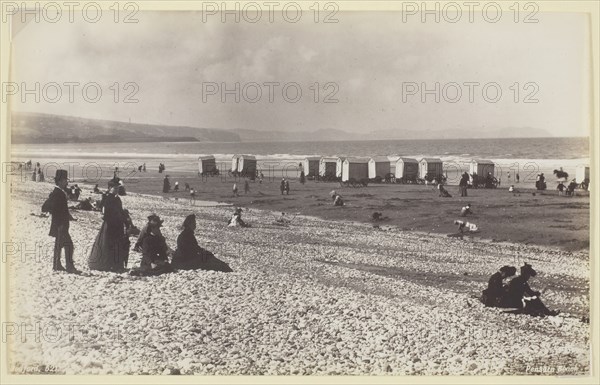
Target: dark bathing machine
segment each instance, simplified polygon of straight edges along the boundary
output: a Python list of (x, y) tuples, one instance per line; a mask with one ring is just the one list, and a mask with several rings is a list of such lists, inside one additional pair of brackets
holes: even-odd
[(369, 164), (370, 158), (349, 157), (345, 158), (342, 164), (342, 182), (346, 182), (352, 179), (358, 181), (368, 179), (369, 175)]
[(201, 155), (198, 159), (198, 172), (200, 176), (217, 175), (218, 173), (215, 157), (211, 155)]
[(443, 163), (441, 159), (437, 158), (422, 158), (419, 164), (419, 177), (427, 181), (431, 181), (436, 178), (439, 180), (443, 175)]
[(321, 157), (317, 156), (314, 157), (306, 157), (303, 162), (303, 170), (307, 178), (311, 177), (310, 178), (318, 176), (319, 174), (320, 163)]

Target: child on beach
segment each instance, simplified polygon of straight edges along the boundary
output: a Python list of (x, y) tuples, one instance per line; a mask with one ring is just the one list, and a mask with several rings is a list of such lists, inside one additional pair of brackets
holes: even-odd
[(469, 232), (477, 232), (478, 230), (478, 226), (472, 223), (459, 220), (454, 220), (454, 224), (459, 226), (458, 230), (461, 234), (462, 233), (466, 230)]
[(471, 205), (469, 202), (467, 205), (461, 208), (460, 216), (463, 217), (467, 216), (469, 214), (473, 214), (472, 210), (471, 209)]

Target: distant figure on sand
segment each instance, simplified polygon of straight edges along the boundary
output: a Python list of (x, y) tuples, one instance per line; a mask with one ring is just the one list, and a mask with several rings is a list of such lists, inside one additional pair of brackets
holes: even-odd
[(144, 172), (146, 172), (146, 163), (143, 163), (142, 170)]
[(190, 188), (190, 203), (195, 204), (196, 194), (196, 190), (195, 192), (194, 188)]
[(259, 184), (262, 184), (264, 177), (264, 175), (261, 170), (259, 177)]
[(233, 271), (228, 264), (216, 258), (213, 253), (199, 246), (194, 233), (196, 226), (196, 218), (194, 214), (190, 214), (186, 218), (182, 226), (183, 230), (177, 238), (177, 248), (173, 255), (172, 262), (173, 268), (183, 270), (192, 270), (197, 269), (218, 271), (225, 272), (231, 272)]
[(249, 191), (250, 193), (250, 187), (248, 179), (245, 179), (244, 184), (244, 192), (246, 195)]
[(467, 188), (469, 180), (469, 175), (466, 171), (465, 173), (463, 173), (459, 182), (459, 192), (461, 195), (461, 197), (463, 197), (467, 196)]
[(518, 172), (517, 172), (515, 176), (516, 182), (517, 183), (519, 183), (520, 180), (520, 176)]
[(471, 205), (469, 202), (467, 205), (461, 208), (460, 216), (462, 217), (466, 217), (469, 214), (473, 214), (472, 210), (471, 209)]
[(438, 184), (439, 193), (439, 197), (452, 197), (450, 193), (444, 188), (442, 183)]
[(88, 267), (93, 270), (120, 272), (124, 271), (128, 260), (130, 243), (126, 230), (126, 226), (129, 220), (127, 212), (123, 209), (122, 202), (118, 194), (118, 189), (119, 185), (111, 182), (110, 189), (103, 203), (103, 222), (95, 241), (88, 259)]
[(284, 188), (286, 195), (289, 195), (290, 189), (289, 181), (287, 180), (285, 180), (284, 184)]
[(168, 247), (165, 239), (160, 231), (160, 228), (163, 222), (158, 215), (153, 214), (148, 217), (148, 223), (145, 228), (146, 231), (144, 235), (140, 234), (142, 241), (142, 259), (139, 267), (132, 270), (129, 274), (137, 276), (151, 276), (158, 275), (174, 271), (168, 261)]
[(543, 173), (539, 174), (538, 174), (536, 182), (536, 189), (539, 190), (546, 190), (547, 184), (546, 186), (545, 178)]
[(233, 189), (233, 195), (234, 197), (238, 197), (239, 196), (238, 192), (238, 188), (237, 183), (234, 183), (233, 186), (232, 191)]
[(169, 193), (170, 191), (171, 185), (170, 187), (169, 175), (166, 175), (163, 181), (163, 193)]
[(174, 187), (174, 192), (178, 192), (179, 190), (179, 183), (180, 182), (176, 181)]
[(461, 234), (465, 231), (470, 232), (478, 232), (479, 230), (476, 224), (460, 220), (456, 220), (455, 219), (454, 224), (459, 226), (458, 229)]
[(302, 185), (306, 184), (305, 183), (305, 174), (303, 170), (302, 170), (300, 174), (300, 180), (299, 180)]
[(240, 208), (236, 208), (233, 215), (232, 216), (229, 221), (228, 224), (229, 227), (251, 227), (243, 221), (241, 215), (242, 217), (242, 209)]
[(489, 280), (487, 289), (483, 290), (482, 295), (480, 298), (481, 302), (486, 306), (491, 307), (505, 307), (508, 301), (507, 299), (508, 293), (508, 286), (503, 283), (504, 279), (515, 275), (517, 269), (513, 266), (509, 266), (505, 265), (500, 268), (498, 272), (494, 273)]
[(336, 194), (333, 199), (334, 201), (334, 206), (344, 206), (344, 202), (341, 196), (342, 195)]
[(558, 194), (559, 196), (564, 194), (566, 188), (562, 181), (560, 182), (559, 182), (557, 186)]
[(506, 301), (506, 307), (517, 308), (517, 310), (509, 313), (520, 314), (520, 313), (535, 316), (554, 316), (559, 314), (559, 311), (550, 311), (542, 302), (540, 298), (541, 293), (538, 291), (533, 291), (527, 282), (530, 277), (534, 277), (538, 274), (527, 262), (520, 269), (520, 275), (512, 279), (508, 286)]
[[(77, 274), (81, 272), (75, 268), (73, 260), (74, 247), (73, 242), (69, 233), (69, 222), (74, 219), (70, 214), (68, 209), (66, 188), (68, 183), (68, 174), (66, 170), (58, 169), (55, 175), (55, 188), (49, 196), (42, 206), (42, 212), (49, 212), (52, 217), (49, 235), (55, 238), (53, 261), (53, 271), (65, 271)], [(63, 247), (65, 251), (66, 270), (61, 263), (61, 255)]]
[(283, 195), (285, 190), (285, 178), (282, 178), (281, 182), (280, 183), (280, 189), (281, 195)]

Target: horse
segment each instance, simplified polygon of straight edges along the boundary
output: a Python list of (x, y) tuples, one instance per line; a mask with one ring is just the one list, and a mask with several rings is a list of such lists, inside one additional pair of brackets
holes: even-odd
[(556, 168), (553, 172), (555, 176), (556, 174), (557, 179), (562, 179), (567, 180), (569, 175), (567, 172), (562, 171), (562, 167), (560, 170), (556, 170)]

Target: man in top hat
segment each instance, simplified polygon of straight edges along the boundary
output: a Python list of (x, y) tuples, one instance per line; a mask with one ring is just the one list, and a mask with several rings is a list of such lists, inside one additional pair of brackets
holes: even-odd
[[(73, 258), (74, 246), (69, 231), (69, 222), (74, 219), (70, 214), (68, 210), (66, 189), (68, 182), (68, 175), (66, 170), (60, 169), (56, 171), (55, 180), (56, 187), (49, 196), (42, 206), (42, 212), (48, 212), (52, 215), (51, 224), (49, 235), (55, 238), (55, 243), (53, 261), (53, 271), (66, 271), (70, 273), (81, 273), (74, 267)], [(61, 263), (61, 255), (63, 247), (65, 251), (66, 270)]]

